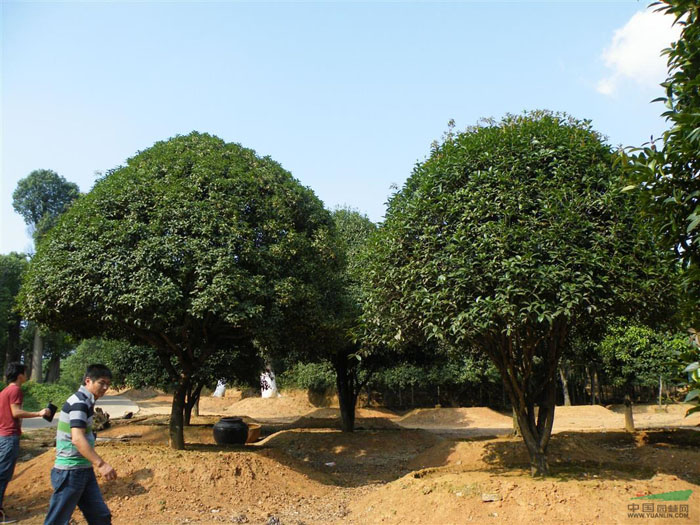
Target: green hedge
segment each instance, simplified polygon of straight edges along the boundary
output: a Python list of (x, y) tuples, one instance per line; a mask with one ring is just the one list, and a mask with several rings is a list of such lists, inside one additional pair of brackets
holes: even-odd
[[(58, 384), (43, 384), (29, 381), (22, 385), (22, 389), (24, 396), (23, 409), (29, 411), (38, 411), (46, 406), (50, 402), (60, 409), (68, 397), (75, 392), (68, 387)], [(0, 390), (5, 388), (6, 384), (0, 380)]]
[(313, 392), (322, 393), (331, 388), (335, 388), (335, 373), (329, 363), (297, 363), (291, 368), (280, 374), (277, 378), (278, 388), (290, 388), (307, 389)]
[(28, 381), (22, 387), (24, 395), (24, 410), (37, 411), (47, 406), (48, 403), (51, 402), (60, 409), (68, 397), (75, 391), (61, 384), (45, 384)]

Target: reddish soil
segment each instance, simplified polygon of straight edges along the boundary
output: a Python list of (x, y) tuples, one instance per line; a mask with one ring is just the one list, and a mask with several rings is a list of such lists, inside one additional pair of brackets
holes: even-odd
[[(116, 420), (111, 428), (99, 433), (98, 451), (118, 471), (119, 479), (112, 483), (100, 482), (117, 524), (242, 523), (274, 524), (459, 523), (641, 523), (668, 524), (700, 522), (700, 431), (700, 414), (684, 419), (684, 406), (676, 405), (660, 411), (654, 407), (635, 407), (637, 424), (646, 429), (632, 434), (623, 431), (624, 415), (615, 407), (558, 407), (549, 454), (552, 477), (536, 480), (529, 476), (527, 454), (521, 440), (507, 435), (512, 425), (508, 416), (487, 408), (420, 409), (401, 416), (383, 409), (359, 409), (356, 433), (340, 433), (337, 407), (317, 407), (304, 395), (296, 394), (274, 399), (242, 398), (234, 394), (222, 399), (204, 398), (193, 426), (186, 429), (187, 450), (178, 452), (167, 448), (167, 415), (171, 398), (154, 393), (131, 393), (143, 409), (132, 420)], [(41, 524), (50, 498), (49, 471), (53, 462), (51, 430), (29, 432), (21, 447), (30, 453), (19, 463), (5, 499), (8, 513), (28, 524)], [(262, 440), (246, 446), (222, 447), (214, 444), (211, 427), (220, 415), (239, 415), (262, 424)], [(687, 501), (639, 500), (634, 497), (684, 490), (692, 491)], [(658, 518), (629, 517), (629, 512), (642, 510), (642, 504), (653, 505)], [(75, 523), (85, 523), (80, 512), (76, 510)]]

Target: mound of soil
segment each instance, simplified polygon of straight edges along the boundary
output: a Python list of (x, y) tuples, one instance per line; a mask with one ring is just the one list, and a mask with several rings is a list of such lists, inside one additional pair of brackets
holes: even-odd
[[(115, 483), (101, 483), (103, 493), (117, 523), (132, 523), (243, 522), (264, 523), (273, 515), (285, 523), (297, 523), (307, 518), (314, 522), (332, 521), (345, 515), (345, 499), (333, 485), (312, 480), (303, 471), (303, 465), (286, 466), (277, 459), (272, 451), (258, 451), (254, 453), (208, 449), (176, 451), (161, 446), (143, 445), (132, 447), (108, 444), (100, 446), (100, 452), (117, 470), (119, 477)], [(13, 513), (29, 523), (41, 523), (51, 494), (48, 474), (54, 459), (53, 454), (46, 453), (20, 466), (5, 501), (12, 501)], [(81, 513), (76, 512), (77, 523), (84, 523)]]
[[(654, 518), (653, 523), (696, 522), (700, 511), (700, 431), (681, 429), (630, 434), (623, 432), (566, 432), (552, 436), (549, 455), (553, 476), (544, 480), (531, 479), (523, 441), (511, 437), (452, 440), (424, 430), (368, 430), (345, 434), (332, 429), (297, 429), (278, 432), (252, 446), (220, 447), (212, 444), (210, 426), (200, 425), (187, 429), (188, 450), (176, 451), (152, 442), (157, 433), (166, 436), (166, 425), (125, 420), (100, 436), (133, 434), (128, 442), (99, 442), (97, 451), (116, 468), (120, 478), (114, 483), (100, 482), (116, 525), (202, 523), (280, 523), (284, 525), (406, 523), (574, 523), (642, 523), (643, 519), (628, 518), (629, 506), (649, 501), (631, 498), (674, 491), (692, 490), (690, 498), (682, 503), (690, 509), (688, 518)], [(55, 456), (51, 450), (19, 464), (4, 501), (9, 513), (29, 524), (41, 524), (50, 498), (49, 472)], [(34, 441), (30, 435), (21, 444), (25, 450)], [(81, 513), (74, 513), (75, 524), (84, 524)], [(37, 430), (38, 444), (47, 437)]]
[(130, 388), (122, 389), (117, 389), (111, 388), (108, 392), (108, 394), (121, 395), (135, 402), (152, 399), (158, 396), (163, 396), (165, 392), (150, 388), (134, 389)]
[[(348, 509), (354, 520), (359, 523), (403, 524), (500, 523), (588, 524), (595, 523), (615, 524), (652, 522), (627, 517), (632, 504), (637, 504), (637, 510), (646, 502), (631, 499), (638, 495), (663, 493), (673, 486), (674, 490), (697, 489), (697, 487), (673, 476), (659, 475), (640, 481), (595, 478), (583, 479), (575, 483), (552, 480), (536, 480), (522, 475), (496, 476), (488, 472), (459, 473), (436, 471), (417, 475), (410, 475), (382, 487), (353, 502)], [(678, 524), (678, 517), (652, 519), (654, 524)], [(697, 508), (700, 501), (695, 490), (686, 504), (692, 509)]]
[[(636, 428), (654, 428), (670, 426), (696, 426), (700, 425), (700, 413), (694, 413), (687, 417), (685, 415), (687, 411), (695, 405), (680, 403), (678, 404), (664, 405), (660, 408), (656, 405), (633, 405), (633, 415)], [(624, 405), (615, 405), (609, 408), (615, 413), (624, 415)]]
[[(399, 416), (395, 413), (387, 409), (371, 408), (357, 408), (355, 412), (356, 418), (385, 418), (393, 420), (399, 419)], [(332, 419), (340, 417), (340, 408), (319, 408), (305, 415), (309, 418), (323, 419), (325, 418)]]
[(557, 406), (555, 410), (553, 432), (556, 432), (575, 429), (619, 429), (624, 428), (624, 416), (616, 413), (600, 405), (579, 405), (577, 406)]
[(281, 396), (274, 398), (251, 397), (243, 399), (231, 405), (225, 412), (228, 415), (246, 416), (260, 420), (286, 420), (291, 421), (317, 409), (309, 400), (293, 396)]
[(282, 450), (285, 454), (323, 473), (331, 479), (334, 484), (350, 487), (368, 485), (391, 481), (411, 471), (408, 466), (412, 459), (442, 440), (439, 437), (422, 431), (388, 431), (375, 429), (349, 433), (344, 433), (334, 429), (321, 428), (317, 429), (297, 429), (278, 432), (260, 442), (257, 446)]
[[(528, 458), (522, 441), (511, 437), (490, 439), (459, 441), (445, 440), (415, 457), (408, 465), (414, 472), (379, 488), (351, 504), (349, 510), (353, 519), (370, 523), (567, 523), (639, 523), (643, 520), (628, 517), (630, 506), (648, 501), (632, 499), (637, 497), (675, 491), (692, 490), (691, 498), (685, 503), (690, 510), (689, 520), (697, 519), (700, 508), (700, 472), (698, 444), (700, 433), (687, 430), (651, 432), (641, 440), (628, 433), (562, 433), (552, 437), (549, 456), (553, 477), (543, 480), (532, 479), (528, 474)], [(667, 524), (678, 523), (679, 518), (671, 514), (652, 521)], [(662, 503), (666, 509), (670, 503)]]
[(419, 409), (413, 410), (399, 419), (399, 424), (407, 428), (449, 427), (454, 426), (462, 427), (499, 428), (512, 428), (512, 418), (486, 407), (465, 407), (459, 408)]
[[(200, 398), (199, 411), (201, 416), (246, 416), (251, 418), (282, 422), (290, 422), (304, 415), (317, 409), (317, 405), (313, 404), (306, 391), (286, 391), (282, 397), (264, 399), (259, 396), (245, 397), (246, 393), (236, 389), (227, 389), (223, 398), (205, 395)], [(172, 395), (151, 389), (144, 390), (129, 390), (118, 393), (138, 403), (139, 407), (139, 415), (143, 416), (171, 414)]]

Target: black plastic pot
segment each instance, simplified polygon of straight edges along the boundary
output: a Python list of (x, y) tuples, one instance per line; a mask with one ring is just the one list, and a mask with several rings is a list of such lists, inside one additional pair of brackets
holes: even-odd
[(221, 419), (216, 423), (214, 424), (213, 431), (214, 438), (217, 444), (221, 445), (230, 444), (245, 444), (248, 436), (248, 425), (242, 421), (241, 417), (227, 417)]

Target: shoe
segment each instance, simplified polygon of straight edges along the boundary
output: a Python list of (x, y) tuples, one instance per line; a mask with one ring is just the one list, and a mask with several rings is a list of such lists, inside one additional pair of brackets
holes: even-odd
[(4, 510), (0, 508), (0, 525), (7, 524), (17, 523), (18, 520), (7, 517)]

